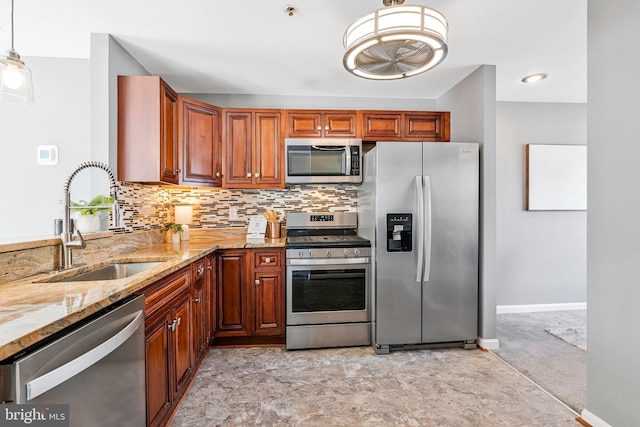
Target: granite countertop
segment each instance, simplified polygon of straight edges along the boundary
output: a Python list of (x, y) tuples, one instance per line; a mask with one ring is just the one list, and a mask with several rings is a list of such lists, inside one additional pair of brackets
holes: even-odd
[(96, 268), (115, 262), (138, 262), (161, 261), (161, 264), (127, 278), (106, 281), (46, 282), (54, 276), (46, 273), (32, 276), (0, 285), (0, 361), (5, 359), (108, 306), (117, 301), (137, 292), (156, 281), (219, 249), (274, 247), (285, 247), (285, 238), (260, 240), (248, 242), (242, 233), (210, 232), (194, 236), (189, 241), (177, 244), (167, 243), (152, 244), (140, 249), (127, 252), (88, 266), (81, 266), (60, 274), (68, 274)]

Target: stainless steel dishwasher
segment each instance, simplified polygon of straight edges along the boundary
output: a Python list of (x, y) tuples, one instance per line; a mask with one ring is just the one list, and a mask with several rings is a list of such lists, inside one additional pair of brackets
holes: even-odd
[(101, 426), (123, 426), (140, 427), (146, 425), (145, 396), (144, 298), (140, 296), (121, 303), (117, 303), (105, 309), (103, 313), (78, 327), (72, 327), (60, 337), (39, 349), (19, 356), (14, 360), (6, 360), (0, 367), (0, 402), (19, 404), (68, 404), (70, 427)]

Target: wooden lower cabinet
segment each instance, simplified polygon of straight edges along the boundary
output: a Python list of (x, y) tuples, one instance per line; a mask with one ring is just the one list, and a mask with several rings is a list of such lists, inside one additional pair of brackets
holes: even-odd
[(195, 371), (193, 351), (192, 326), (192, 305), (190, 268), (186, 267), (151, 285), (144, 290), (145, 300), (146, 389), (147, 399), (147, 425), (152, 426), (163, 426), (170, 415), (187, 388)]
[(219, 338), (274, 336), (283, 336), (285, 331), (284, 254), (284, 248), (224, 250), (217, 253), (217, 329), (214, 335)]
[(200, 259), (141, 290), (145, 297), (146, 396), (147, 425), (153, 427), (166, 425), (194, 377), (196, 370), (208, 353), (212, 340), (227, 337), (282, 337), (283, 342), (285, 317), (284, 298), (284, 248), (221, 250)]
[(197, 365), (202, 361), (208, 350), (210, 341), (210, 333), (209, 329), (210, 321), (210, 292), (209, 281), (207, 277), (206, 264), (206, 259), (203, 258), (191, 264), (192, 286), (192, 308), (193, 342), (194, 346), (193, 351), (194, 359), (194, 364)]

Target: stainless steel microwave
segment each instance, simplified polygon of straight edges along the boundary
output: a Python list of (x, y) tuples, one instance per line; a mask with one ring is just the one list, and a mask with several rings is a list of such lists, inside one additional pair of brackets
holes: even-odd
[(362, 140), (355, 138), (285, 138), (285, 158), (286, 184), (345, 183), (360, 184), (362, 180)]

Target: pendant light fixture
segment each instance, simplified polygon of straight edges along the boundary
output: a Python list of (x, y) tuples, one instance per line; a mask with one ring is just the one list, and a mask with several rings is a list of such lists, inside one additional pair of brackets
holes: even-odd
[(14, 21), (13, 17), (14, 13), (14, 0), (11, 0), (11, 49), (6, 52), (6, 56), (0, 58), (0, 99), (13, 102), (31, 104), (33, 103), (33, 89), (31, 71), (20, 58), (18, 54), (14, 49)]
[(343, 40), (346, 51), (342, 62), (348, 71), (359, 77), (382, 80), (399, 79), (419, 74), (433, 68), (444, 60), (448, 51), (447, 39), (448, 33), (448, 24), (446, 18), (436, 10), (424, 6), (414, 5), (404, 5), (404, 0), (383, 0), (384, 8), (376, 10), (359, 19), (346, 29)]

